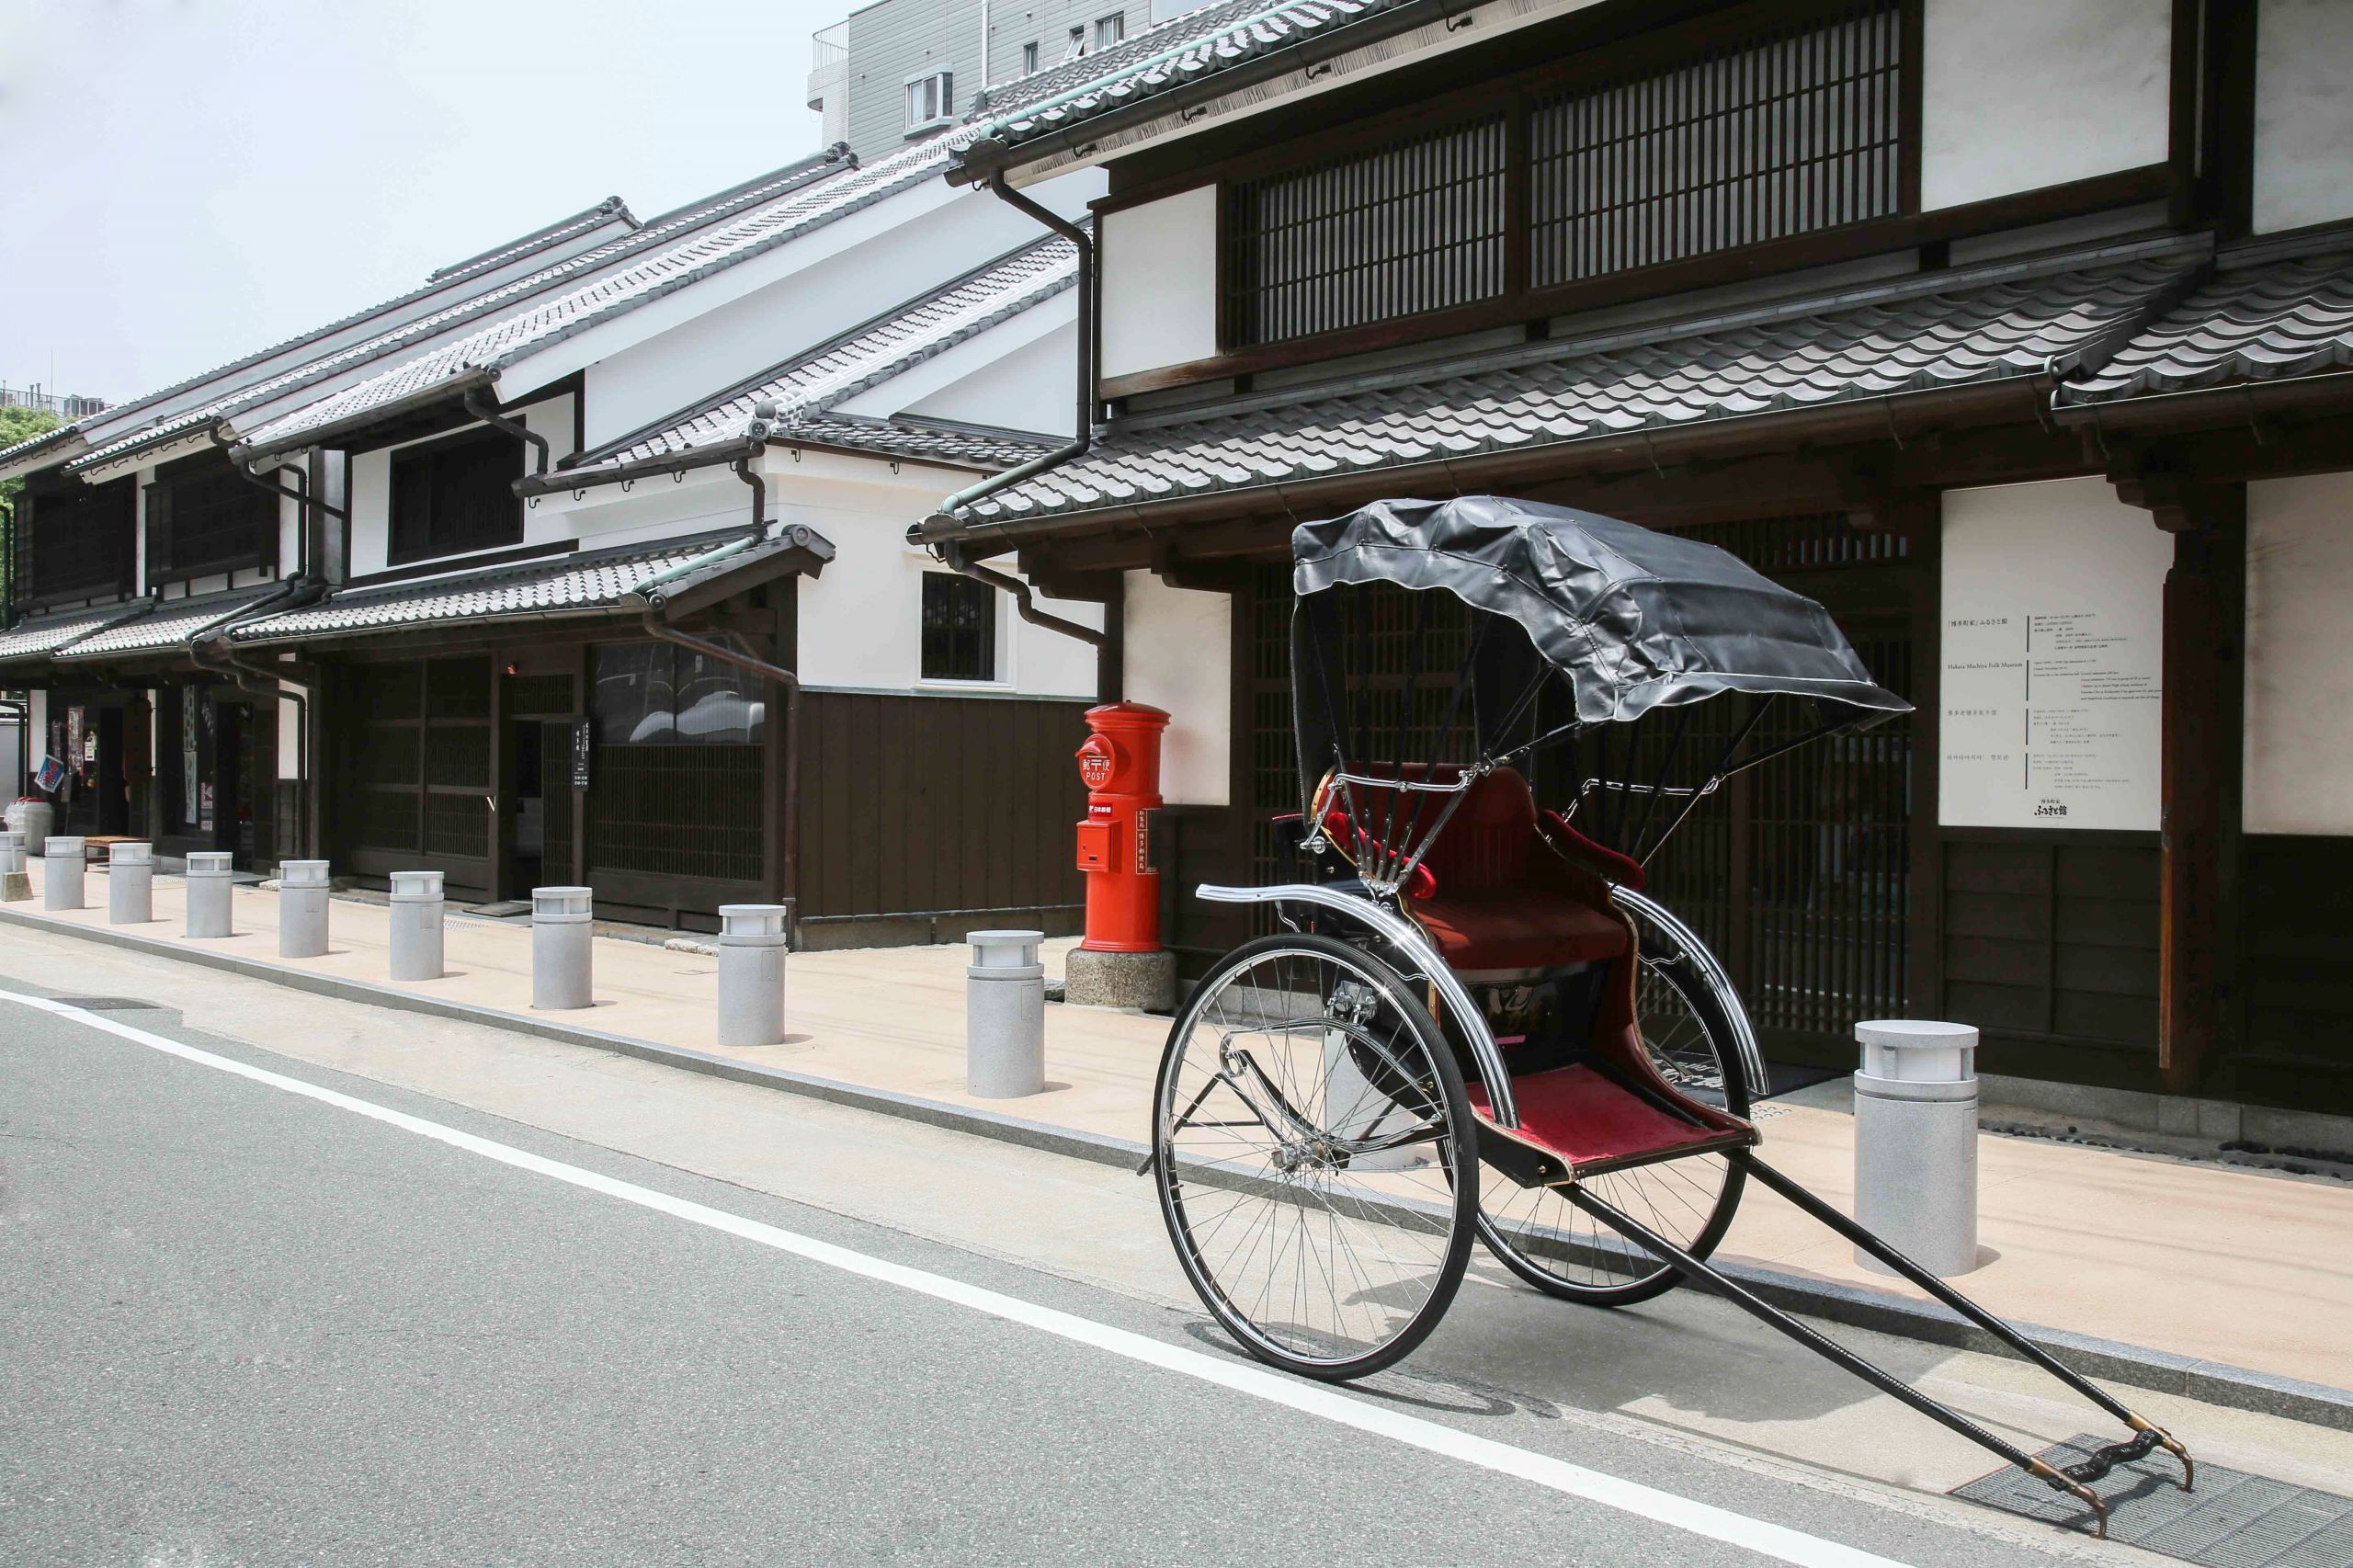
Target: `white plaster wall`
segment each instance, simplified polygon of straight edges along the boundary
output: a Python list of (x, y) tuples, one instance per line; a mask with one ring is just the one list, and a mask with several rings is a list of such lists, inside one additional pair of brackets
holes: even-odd
[[(279, 701), (276, 705), (278, 711), (277, 775), (281, 781), (303, 778), (302, 726), (298, 716), (298, 707), (293, 701)], [(280, 689), (289, 689), (287, 683), (280, 681)]]
[(1163, 797), (1171, 804), (1229, 805), (1233, 723), (1231, 710), (1232, 597), (1226, 594), (1174, 588), (1145, 570), (1125, 573), (1123, 697), (1161, 708), (1172, 715), (1163, 741)]
[(2353, 216), (2353, 6), (2343, 0), (2264, 0), (2258, 11), (2253, 219), (2256, 233), (2277, 232)]
[[(837, 554), (816, 581), (803, 581), (799, 590), (801, 674), (807, 686), (841, 689), (1088, 698), (1097, 691), (1095, 650), (1090, 644), (1021, 621), (1008, 594), (996, 596), (997, 679), (987, 682), (926, 681), (921, 676), (920, 631), (922, 580), (926, 573), (942, 570), (926, 553), (905, 543), (905, 529), (926, 508), (912, 494), (872, 487), (870, 495), (832, 494), (822, 506), (786, 503), (789, 520), (808, 522), (834, 542)], [(1102, 607), (1040, 597), (1035, 601), (1041, 609), (1091, 627), (1102, 625)]]
[(2353, 472), (2249, 483), (2245, 695), (2243, 825), (2246, 832), (2353, 835)]
[(1216, 353), (1217, 189), (1206, 187), (1103, 215), (1101, 221), (1103, 313), (1101, 357), (1103, 375), (1112, 377), (1210, 358)]
[[(28, 722), (24, 767), (28, 773), (48, 751), (48, 696), (45, 690), (35, 689), (28, 692)], [(39, 795), (27, 781), (20, 779), (19, 786), (24, 792)], [(17, 791), (12, 789), (9, 798), (13, 801)]]
[(1040, 225), (984, 191), (966, 189), (943, 198), (944, 183), (936, 180), (833, 223), (771, 254), (709, 278), (524, 362), (500, 377), (504, 396), (585, 366), (589, 382), (587, 440), (592, 447), (630, 432), (816, 346), (968, 270), (1043, 237)]
[(1935, 210), (2162, 162), (2169, 150), (2170, 0), (1926, 0), (1924, 17), (1922, 192), (1923, 208)]
[[(891, 411), (1066, 437), (1073, 433), (1075, 420), (1075, 346), (1074, 295), (1060, 296), (1062, 324), (1017, 349), (995, 358), (961, 379)], [(888, 393), (895, 388), (895, 381), (877, 390)]]

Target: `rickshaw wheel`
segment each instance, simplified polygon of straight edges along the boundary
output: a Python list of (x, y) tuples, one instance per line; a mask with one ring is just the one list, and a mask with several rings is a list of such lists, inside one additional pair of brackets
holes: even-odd
[[(1492, 1171), (1483, 1180), (1477, 1232), (1489, 1251), (1522, 1279), (1552, 1296), (1587, 1305), (1619, 1307), (1651, 1300), (1683, 1282), (1679, 1272), (1599, 1224), (1552, 1188), (1524, 1188)], [(1643, 1044), (1660, 1071), (1684, 1091), (1746, 1119), (1751, 1094), (1734, 1050), (1726, 1007), (1696, 965), (1644, 922), (1637, 1004)], [(1720, 1154), (1703, 1154), (1588, 1177), (1585, 1187), (1698, 1257), (1707, 1258), (1730, 1227), (1744, 1187), (1745, 1173)]]
[(1449, 1305), (1466, 1269), (1477, 1207), (1478, 1167), (1472, 1111), (1454, 1054), (1427, 1010), (1389, 964), (1347, 943), (1319, 936), (1282, 935), (1255, 940), (1228, 954), (1197, 987), (1172, 1026), (1156, 1086), (1152, 1163), (1163, 1214), (1181, 1265), (1210, 1313), (1256, 1358), (1302, 1375), (1337, 1382), (1392, 1365), (1424, 1340)]

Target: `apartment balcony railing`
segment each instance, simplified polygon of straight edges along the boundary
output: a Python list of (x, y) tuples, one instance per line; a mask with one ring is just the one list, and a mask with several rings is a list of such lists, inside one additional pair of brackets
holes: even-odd
[(74, 395), (51, 393), (41, 390), (38, 383), (21, 391), (0, 383), (0, 407), (21, 407), (41, 411), (69, 421), (102, 411), (108, 406), (105, 400)]

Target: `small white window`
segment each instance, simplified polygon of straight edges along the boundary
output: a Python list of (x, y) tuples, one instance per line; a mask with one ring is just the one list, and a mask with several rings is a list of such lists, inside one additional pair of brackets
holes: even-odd
[(1122, 41), (1124, 35), (1124, 14), (1114, 14), (1097, 19), (1095, 25), (1094, 45), (1097, 50), (1108, 49)]
[(1024, 75), (1035, 74), (1040, 68), (1040, 45), (1035, 41), (1023, 44), (1021, 54), (1021, 69)]
[(953, 117), (952, 72), (942, 71), (908, 79), (905, 84), (905, 129), (912, 131), (941, 123)]
[(1069, 30), (1065, 60), (1079, 58), (1087, 52), (1086, 28), (1082, 26), (1073, 26)]

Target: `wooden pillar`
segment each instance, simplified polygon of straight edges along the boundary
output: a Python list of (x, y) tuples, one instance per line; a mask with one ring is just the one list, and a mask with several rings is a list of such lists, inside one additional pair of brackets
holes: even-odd
[(494, 903), (510, 899), (509, 849), (513, 837), (509, 821), (516, 797), (508, 777), (512, 757), (506, 733), (507, 702), (504, 658), (494, 653), (488, 655), (489, 681), (486, 802), (488, 810), (487, 866), (488, 898)]
[(2161, 821), (2159, 996), (2159, 1068), (2168, 1093), (2194, 1094), (2204, 1081), (2222, 1029), (2225, 953), (2223, 844), (2228, 833), (2225, 801), (2234, 798), (2241, 741), (2235, 722), (2244, 597), (2235, 592), (2245, 541), (2245, 487), (2240, 484), (2202, 484), (2157, 473), (2118, 483), (2119, 495), (2151, 511), (2157, 526), (2174, 536), (2175, 558), (2164, 587), (2160, 765)]

